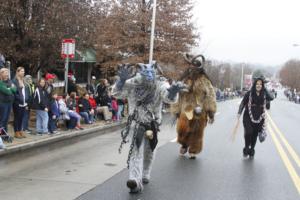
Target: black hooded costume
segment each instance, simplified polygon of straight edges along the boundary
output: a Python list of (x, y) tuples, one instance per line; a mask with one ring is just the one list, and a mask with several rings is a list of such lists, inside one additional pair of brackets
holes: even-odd
[[(246, 93), (239, 107), (238, 114), (241, 114), (245, 107), (245, 111), (243, 115), (244, 135), (245, 143), (245, 147), (243, 150), (244, 156), (254, 156), (255, 151), (254, 150), (259, 132), (264, 132), (265, 114), (266, 103), (274, 99), (264, 86), (265, 82), (263, 76), (255, 79), (253, 84), (251, 90)], [(262, 88), (259, 95), (257, 95), (256, 90), (256, 84), (258, 80), (262, 80)]]

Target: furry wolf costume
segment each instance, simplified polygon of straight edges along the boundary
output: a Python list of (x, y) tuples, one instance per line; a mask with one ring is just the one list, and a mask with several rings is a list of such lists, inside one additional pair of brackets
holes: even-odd
[(119, 73), (120, 78), (115, 84), (112, 89), (113, 95), (128, 99), (129, 110), (129, 114), (126, 127), (122, 132), (122, 142), (119, 151), (121, 151), (122, 145), (128, 142), (126, 138), (130, 134), (132, 137), (130, 149), (127, 162), (129, 169), (129, 179), (127, 183), (131, 193), (141, 192), (143, 189), (143, 184), (149, 183), (152, 163), (154, 156), (154, 150), (158, 141), (157, 136), (162, 116), (162, 103), (175, 103), (178, 99), (178, 92), (185, 87), (182, 83), (176, 83), (171, 86), (169, 84), (163, 77), (156, 76), (156, 64), (138, 64), (140, 70), (132, 77), (129, 64), (120, 66)]
[[(202, 151), (203, 145), (204, 130), (208, 122), (213, 123), (214, 119), (214, 115), (216, 111), (216, 97), (214, 89), (210, 80), (208, 76), (207, 76), (203, 67), (205, 59), (202, 55), (194, 56), (186, 54), (184, 58), (191, 66), (184, 73), (180, 79), (182, 81), (189, 87), (188, 92), (180, 92), (179, 100), (177, 104), (172, 105), (172, 112), (176, 114), (177, 118), (177, 141), (181, 146), (180, 150), (180, 154), (183, 155), (188, 151), (191, 159), (195, 159), (197, 154)], [(202, 61), (198, 60), (199, 57), (201, 57)]]

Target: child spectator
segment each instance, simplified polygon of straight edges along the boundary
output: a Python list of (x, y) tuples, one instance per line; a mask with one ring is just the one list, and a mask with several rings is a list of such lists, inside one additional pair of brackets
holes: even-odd
[(34, 96), (34, 101), (33, 108), (36, 109), (36, 128), (38, 135), (47, 134), (48, 132), (48, 122), (49, 118), (48, 113), (49, 101), (47, 92), (45, 88), (46, 82), (43, 78), (39, 80), (38, 85), (38, 86), (35, 91)]
[(52, 134), (57, 133), (56, 128), (57, 130), (57, 122), (60, 115), (60, 110), (57, 98), (58, 98), (58, 96), (56, 92), (53, 92), (52, 95), (52, 97), (50, 101), (50, 108), (48, 114), (49, 116), (48, 129), (51, 135)]
[(92, 93), (90, 94), (89, 95), (89, 102), (91, 107), (94, 111), (95, 112), (93, 118), (92, 122), (93, 120), (95, 123), (97, 114), (96, 112), (97, 106), (96, 100), (94, 98)]
[(124, 99), (117, 99), (118, 109), (117, 116), (117, 120), (121, 120), (122, 119), (122, 115), (124, 107), (125, 102)]
[(111, 98), (111, 102), (112, 116), (112, 120), (115, 121), (117, 120), (118, 109), (118, 105), (117, 100), (113, 95)]

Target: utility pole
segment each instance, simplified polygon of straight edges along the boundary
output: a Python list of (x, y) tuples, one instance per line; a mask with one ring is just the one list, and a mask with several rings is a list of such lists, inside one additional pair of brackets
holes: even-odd
[(149, 60), (149, 64), (151, 64), (153, 59), (153, 55), (154, 41), (155, 24), (156, 14), (156, 2), (158, 1), (154, 0), (153, 1), (153, 10), (152, 17), (151, 32), (150, 45)]

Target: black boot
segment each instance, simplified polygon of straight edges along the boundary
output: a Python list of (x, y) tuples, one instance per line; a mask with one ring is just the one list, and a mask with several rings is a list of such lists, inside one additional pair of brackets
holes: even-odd
[(251, 148), (249, 152), (249, 156), (252, 160), (254, 157), (255, 153), (255, 149)]
[(245, 157), (245, 158), (249, 155), (250, 151), (249, 147), (244, 147), (243, 150), (243, 157)]

